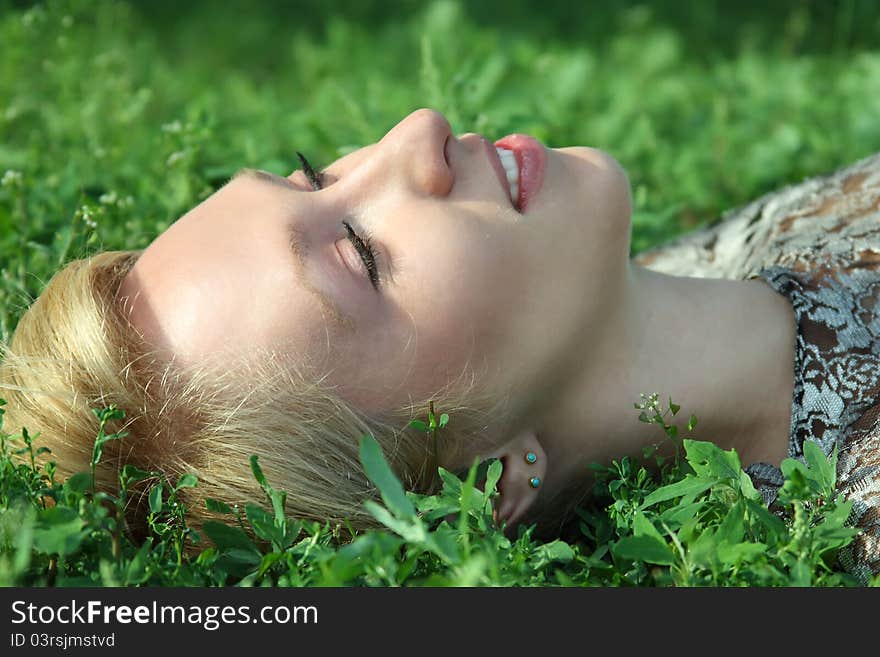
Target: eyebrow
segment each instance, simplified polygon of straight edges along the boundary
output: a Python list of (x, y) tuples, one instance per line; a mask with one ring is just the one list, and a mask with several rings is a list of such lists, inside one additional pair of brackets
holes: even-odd
[[(348, 314), (342, 311), (332, 298), (324, 291), (317, 288), (307, 274), (306, 258), (308, 253), (307, 240), (303, 239), (302, 233), (297, 225), (291, 223), (287, 228), (288, 247), (293, 255), (300, 279), (305, 289), (317, 299), (325, 316), (328, 316), (335, 326), (346, 331), (353, 331), (356, 326), (354, 319)], [(286, 178), (263, 170), (248, 168), (242, 168), (233, 175), (230, 181), (241, 178), (249, 179), (282, 187), (289, 190), (302, 191), (299, 187)]]

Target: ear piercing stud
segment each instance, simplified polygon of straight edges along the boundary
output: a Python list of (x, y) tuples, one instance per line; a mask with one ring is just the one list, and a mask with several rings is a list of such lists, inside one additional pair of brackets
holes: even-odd
[(541, 481), (539, 477), (531, 477), (529, 480), (529, 485), (533, 488), (535, 489), (539, 487), (541, 483)]
[(531, 451), (527, 451), (524, 456), (525, 462), (529, 464), (534, 464), (537, 460), (537, 454)]

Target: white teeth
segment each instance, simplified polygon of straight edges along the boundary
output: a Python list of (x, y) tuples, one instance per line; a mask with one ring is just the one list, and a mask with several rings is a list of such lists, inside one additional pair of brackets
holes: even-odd
[(518, 183), (519, 179), (519, 172), (518, 167), (514, 153), (511, 150), (495, 147), (505, 172), (509, 187), (509, 191), (512, 201), (516, 207), (518, 203), (519, 187)]

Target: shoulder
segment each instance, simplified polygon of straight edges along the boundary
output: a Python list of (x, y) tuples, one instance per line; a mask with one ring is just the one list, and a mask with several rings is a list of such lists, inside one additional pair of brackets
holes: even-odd
[(722, 278), (746, 278), (767, 267), (779, 264), (795, 271), (810, 271), (817, 268), (833, 269), (856, 267), (880, 270), (880, 152), (827, 175), (817, 177), (771, 192), (742, 207), (730, 211), (708, 226), (635, 256), (632, 262), (668, 274)]

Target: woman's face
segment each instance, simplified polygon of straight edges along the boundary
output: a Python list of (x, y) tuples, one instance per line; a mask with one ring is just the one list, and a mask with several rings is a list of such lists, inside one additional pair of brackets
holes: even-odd
[[(286, 177), (246, 170), (177, 221), (145, 250), (119, 290), (134, 324), (152, 344), (182, 362), (195, 363), (210, 356), (265, 357), (267, 349), (298, 366), (317, 367), (344, 396), (364, 410), (380, 410), (429, 395), (463, 372), (472, 372), (500, 386), (549, 380), (565, 362), (565, 349), (589, 339), (589, 327), (600, 323), (628, 269), (631, 199), (626, 176), (612, 158), (592, 148), (544, 149), (543, 180), (521, 213), (513, 204), (508, 186), (499, 179), (495, 147), (476, 133), (453, 136), (448, 121), (436, 111), (417, 110), (400, 122), (377, 143), (351, 153), (322, 170), (322, 188), (316, 191), (301, 169)], [(352, 234), (368, 238), (375, 255), (376, 288)]]

